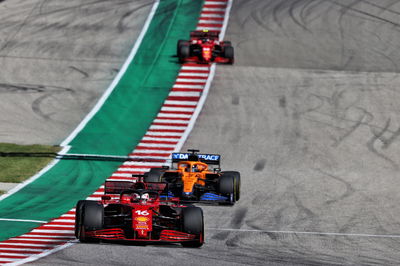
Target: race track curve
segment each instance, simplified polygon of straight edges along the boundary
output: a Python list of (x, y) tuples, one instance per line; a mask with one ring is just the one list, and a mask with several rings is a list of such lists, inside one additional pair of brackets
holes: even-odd
[(114, 78), (125, 60), (142, 28), (153, 3), (151, 0), (115, 0), (111, 1), (99, 0), (38, 0), (26, 1), (22, 0), (12, 1), (0, 1), (0, 62), (1, 66), (0, 77), (0, 142), (9, 142), (23, 144), (60, 144), (73, 130), (92, 108)]
[(204, 207), (206, 220), (206, 244), (200, 249), (186, 249), (179, 246), (139, 246), (104, 244), (99, 245), (79, 244), (38, 261), (33, 265), (77, 264), (88, 265), (175, 265), (184, 263), (191, 265), (396, 265), (400, 259), (400, 239), (399, 176), (400, 162), (398, 137), (400, 133), (399, 112), (398, 39), (400, 7), (397, 1), (381, 0), (313, 0), (235, 0), (226, 37), (236, 48), (236, 62), (234, 66), (219, 66), (208, 99), (185, 148), (198, 148), (205, 152), (222, 153), (223, 170), (236, 169), (242, 172), (242, 199), (233, 207)]

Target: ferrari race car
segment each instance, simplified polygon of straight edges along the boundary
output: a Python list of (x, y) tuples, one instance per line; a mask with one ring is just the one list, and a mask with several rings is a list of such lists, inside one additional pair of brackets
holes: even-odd
[[(198, 247), (202, 246), (204, 239), (203, 211), (199, 207), (183, 205), (179, 203), (179, 199), (160, 196), (166, 188), (167, 184), (163, 183), (147, 183), (139, 182), (135, 183), (128, 181), (107, 181), (105, 184), (105, 194), (100, 201), (79, 200), (76, 206), (75, 235), (81, 242), (96, 242), (102, 240), (111, 240), (154, 243), (163, 242), (171, 242), (180, 243), (185, 247)], [(119, 195), (115, 198), (111, 195)]]
[[(172, 167), (170, 170), (168, 167), (152, 169), (144, 175), (145, 182), (167, 182), (170, 196), (179, 197), (184, 202), (198, 202), (205, 203), (228, 204), (232, 205), (240, 199), (240, 173), (236, 171), (221, 171), (220, 166), (220, 155), (214, 154), (197, 154), (198, 150), (187, 150), (191, 153), (172, 153)], [(212, 170), (208, 169), (210, 165), (217, 165), (218, 167)]]
[(219, 31), (211, 31), (205, 30), (203, 31), (192, 31), (190, 35), (190, 41), (183, 40), (179, 40), (177, 46), (177, 55), (181, 63), (189, 62), (204, 63), (209, 63), (214, 62), (219, 63), (234, 64), (234, 50), (232, 46), (230, 41), (219, 41)]

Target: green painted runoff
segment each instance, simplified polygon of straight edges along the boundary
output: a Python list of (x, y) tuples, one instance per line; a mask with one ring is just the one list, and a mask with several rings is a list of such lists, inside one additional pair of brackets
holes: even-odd
[[(161, 0), (159, 6), (139, 49), (136, 55), (122, 79), (99, 111), (76, 137), (72, 140), (70, 153), (117, 155), (126, 155), (135, 147), (145, 133), (161, 106), (174, 82), (180, 67), (175, 56), (177, 39), (188, 39), (190, 30), (195, 29), (203, 1), (183, 0)], [(122, 162), (117, 162), (86, 160), (62, 160), (42, 176), (19, 191), (0, 202), (0, 218), (43, 220), (48, 220), (59, 216), (73, 207), (79, 199), (83, 199), (92, 193), (113, 173)], [(22, 234), (38, 226), (34, 223), (0, 221), (0, 241)]]

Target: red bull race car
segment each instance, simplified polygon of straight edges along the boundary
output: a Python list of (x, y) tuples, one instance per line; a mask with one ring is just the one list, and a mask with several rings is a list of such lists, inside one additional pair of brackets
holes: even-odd
[(234, 62), (234, 50), (232, 46), (230, 41), (219, 41), (219, 31), (212, 31), (205, 30), (201, 31), (195, 31), (191, 32), (189, 41), (185, 40), (179, 40), (177, 46), (177, 55), (181, 63), (189, 62), (202, 63), (206, 64), (214, 62), (218, 63), (233, 64)]
[[(240, 185), (241, 181), (240, 173), (236, 171), (221, 171), (220, 166), (220, 160), (221, 156), (217, 154), (198, 154), (199, 150), (188, 150), (190, 153), (172, 153), (172, 167), (156, 168), (152, 169), (144, 175), (145, 182), (167, 182), (169, 196), (178, 197), (182, 202), (227, 204), (232, 205), (240, 199)], [(218, 166), (210, 170), (210, 166)]]
[(166, 190), (167, 183), (152, 183), (121, 181), (107, 181), (105, 184), (105, 194), (100, 201), (79, 200), (76, 207), (75, 236), (82, 242), (96, 242), (102, 240), (109, 240), (126, 241), (146, 243), (157, 243), (161, 242), (180, 243), (185, 247), (199, 247), (203, 245), (204, 237), (204, 230), (203, 213), (201, 208), (189, 205), (183, 205), (179, 203), (179, 199), (166, 196), (162, 196), (162, 192)]

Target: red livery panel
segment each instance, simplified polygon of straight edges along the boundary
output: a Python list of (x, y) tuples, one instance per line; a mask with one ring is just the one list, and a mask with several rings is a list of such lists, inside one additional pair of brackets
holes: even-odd
[(144, 183), (138, 177), (139, 181), (135, 183), (130, 181), (107, 181), (105, 185), (105, 194), (102, 198), (102, 202), (96, 201), (81, 200), (77, 204), (76, 209), (75, 236), (82, 242), (110, 241), (115, 240), (121, 241), (144, 242), (169, 242), (180, 243), (186, 247), (198, 247), (202, 246), (204, 239), (203, 211), (198, 207), (190, 206), (180, 204), (178, 198), (173, 198), (166, 196), (162, 193), (168, 194), (166, 188), (168, 184), (159, 182), (150, 182)]
[[(207, 64), (212, 62), (230, 64), (234, 64), (234, 50), (232, 46), (230, 41), (219, 41), (219, 31), (214, 31), (204, 30), (202, 31), (195, 31), (191, 32), (189, 41), (183, 40), (179, 40), (177, 46), (177, 55), (181, 63), (191, 62)], [(212, 27), (222, 27), (222, 24), (201, 24), (200, 22), (199, 26)]]

